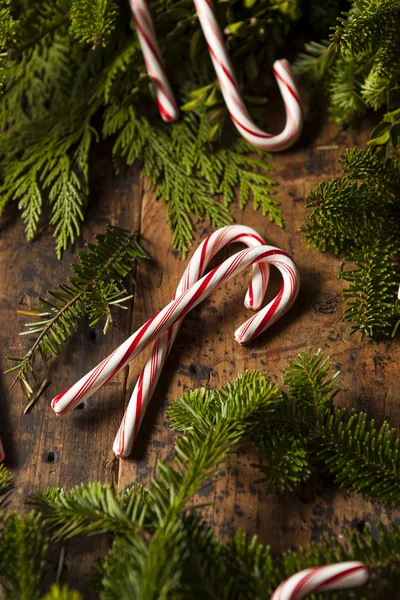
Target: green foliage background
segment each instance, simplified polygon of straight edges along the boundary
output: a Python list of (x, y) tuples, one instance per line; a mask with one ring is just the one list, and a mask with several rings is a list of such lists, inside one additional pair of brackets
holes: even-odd
[[(234, 198), (234, 186), (240, 187), (240, 204), (242, 208), (252, 197), (254, 205), (278, 224), (282, 223), (276, 200), (272, 198), (274, 181), (267, 176), (268, 163), (246, 156), (253, 149), (232, 134), (232, 127), (225, 128), (225, 111), (192, 0), (160, 0), (150, 4), (168, 73), (184, 114), (179, 122), (168, 126), (161, 122), (153, 96), (152, 86), (146, 73), (128, 2), (124, 0), (51, 0), (47, 2), (22, 0), (2, 0), (0, 6), (0, 75), (2, 82), (0, 101), (0, 210), (10, 201), (17, 201), (26, 226), (27, 240), (33, 240), (42, 213), (46, 213), (54, 230), (58, 255), (79, 235), (89, 194), (89, 156), (94, 144), (102, 138), (113, 137), (113, 155), (118, 166), (141, 159), (143, 172), (154, 185), (156, 197), (165, 202), (168, 222), (173, 231), (173, 244), (184, 255), (192, 239), (193, 217), (206, 217), (217, 227), (232, 221), (228, 208)], [(298, 2), (273, 2), (262, 0), (217, 3), (217, 10), (241, 85), (247, 90), (268, 68), (291, 25), (300, 15)], [(267, 101), (260, 96), (246, 99), (257, 106)]]

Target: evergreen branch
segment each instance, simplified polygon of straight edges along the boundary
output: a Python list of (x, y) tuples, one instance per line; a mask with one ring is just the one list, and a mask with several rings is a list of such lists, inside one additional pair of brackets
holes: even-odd
[(55, 584), (51, 586), (49, 591), (43, 598), (43, 600), (83, 600), (83, 599), (80, 593), (74, 590), (69, 589), (66, 585), (60, 586)]
[(288, 366), (284, 370), (283, 382), (288, 387), (290, 399), (296, 403), (296, 415), (307, 416), (308, 423), (316, 420), (318, 413), (324, 412), (331, 409), (334, 397), (337, 394), (340, 383), (339, 376), (340, 372), (338, 371), (331, 377), (330, 373), (332, 365), (328, 357), (326, 359), (320, 349), (314, 353), (311, 348), (300, 354), (294, 359), (290, 361)]
[(400, 467), (399, 442), (396, 431), (385, 422), (380, 429), (376, 429), (374, 420), (369, 421), (366, 414), (353, 411), (337, 410), (334, 415), (328, 415), (321, 421), (320, 436), (316, 441), (317, 446), (316, 455), (323, 465), (323, 469), (334, 474), (336, 483), (352, 492), (361, 492), (382, 502), (392, 502), (398, 504), (400, 500)]
[(386, 239), (379, 236), (374, 240), (367, 239), (360, 248), (355, 248), (350, 251), (346, 260), (354, 264), (356, 268), (341, 270), (341, 278), (345, 281), (349, 282), (349, 286), (343, 290), (343, 298), (346, 304), (344, 315), (345, 320), (352, 323), (351, 334), (359, 331), (362, 337), (367, 334), (374, 342), (381, 337), (391, 335), (397, 329), (399, 321), (396, 315), (397, 295), (400, 277), (400, 265), (392, 258), (400, 253), (400, 247), (397, 241), (390, 238)]
[(5, 590), (8, 598), (36, 600), (40, 598), (40, 588), (46, 569), (46, 559), (48, 544), (48, 540), (46, 536), (39, 516), (32, 513), (21, 515), (12, 512), (1, 522), (0, 531), (0, 583)]
[(312, 42), (305, 45), (305, 53), (301, 54), (296, 62), (296, 70), (300, 77), (321, 91), (329, 98), (330, 110), (334, 120), (340, 124), (345, 124), (364, 114), (369, 109), (377, 110), (385, 106), (390, 110), (398, 107), (398, 98), (397, 93), (400, 77), (400, 71), (397, 57), (400, 51), (399, 21), (400, 15), (400, 0), (358, 0), (350, 11), (342, 13), (336, 20), (336, 27), (331, 27), (330, 44), (323, 39), (322, 43)]
[[(255, 149), (243, 141), (220, 144), (216, 142), (211, 146), (209, 139), (214, 127), (210, 121), (206, 110), (199, 108), (196, 115), (186, 116), (171, 132), (165, 127), (151, 127), (145, 120), (135, 117), (131, 108), (119, 111), (114, 107), (107, 115), (103, 130), (109, 135), (120, 129), (114, 148), (114, 154), (123, 158), (130, 165), (140, 158), (143, 162), (142, 172), (154, 187), (155, 197), (166, 203), (167, 222), (173, 231), (172, 244), (185, 256), (193, 238), (193, 227), (192, 216), (206, 218), (217, 228), (233, 222), (228, 209), (234, 199), (234, 188), (239, 185), (239, 206), (243, 209), (252, 198), (255, 209), (261, 208), (263, 214), (279, 225), (283, 225), (277, 201), (273, 199), (275, 181), (265, 175), (271, 167), (261, 160), (246, 156)], [(214, 196), (223, 196), (223, 202)], [(260, 152), (258, 156), (269, 156)]]
[[(129, 597), (128, 592), (147, 598), (165, 598), (177, 586), (187, 552), (182, 516), (190, 499), (199, 487), (216, 473), (217, 467), (226, 454), (243, 436), (254, 428), (259, 419), (269, 412), (276, 396), (277, 388), (258, 373), (244, 375), (231, 384), (217, 391), (201, 390), (186, 394), (174, 404), (170, 411), (170, 417), (174, 428), (182, 433), (177, 440), (174, 454), (170, 464), (160, 461), (157, 467), (157, 477), (152, 480), (146, 491), (146, 514), (140, 501), (137, 509), (134, 491), (129, 492), (131, 510), (137, 518), (133, 526), (125, 521), (126, 511), (122, 501), (117, 501), (114, 492), (108, 487), (76, 488), (69, 497), (58, 490), (48, 490), (45, 495), (36, 495), (32, 500), (42, 512), (45, 521), (56, 527), (56, 537), (75, 535), (83, 532), (96, 533), (114, 528), (116, 533), (124, 536), (126, 541), (118, 540), (103, 566), (103, 583), (109, 598)], [(153, 525), (154, 533), (148, 542), (143, 530), (141, 536), (135, 528), (143, 525), (144, 513)], [(120, 570), (122, 559), (126, 567)], [(118, 572), (118, 579), (113, 575)]]
[(14, 479), (11, 473), (4, 465), (0, 464), (0, 497), (8, 493), (14, 486)]
[(141, 528), (148, 528), (148, 521), (146, 514), (146, 493), (141, 487), (125, 490), (119, 495), (115, 488), (107, 484), (93, 483), (86, 486), (82, 484), (66, 492), (58, 488), (47, 488), (43, 494), (35, 493), (31, 498), (30, 502), (42, 515), (45, 522), (50, 528), (54, 539), (66, 539), (81, 535), (95, 535), (105, 533), (116, 535), (131, 536)]
[(309, 444), (305, 437), (303, 428), (292, 422), (288, 422), (286, 427), (267, 427), (257, 429), (251, 440), (262, 457), (262, 462), (251, 465), (260, 472), (260, 477), (256, 480), (265, 483), (267, 493), (284, 492), (292, 492), (298, 487), (300, 483), (307, 480), (311, 474)]
[(310, 425), (316, 435), (318, 431), (319, 416), (332, 407), (333, 399), (339, 388), (339, 371), (331, 377), (330, 372), (332, 365), (328, 358), (325, 358), (319, 349), (315, 354), (310, 347), (306, 352), (300, 354), (288, 364), (284, 371), (283, 383), (288, 387), (289, 395), (284, 395), (275, 403), (273, 413), (260, 422), (255, 432), (248, 440), (256, 446), (263, 459), (261, 464), (252, 465), (262, 473), (261, 481), (265, 482), (268, 491), (291, 491), (310, 476)]
[(56, 358), (68, 337), (78, 328), (79, 320), (82, 315), (89, 314), (91, 327), (105, 317), (104, 333), (106, 333), (112, 321), (111, 307), (115, 306), (125, 308), (123, 302), (130, 298), (123, 286), (123, 282), (137, 259), (148, 257), (137, 241), (137, 236), (123, 230), (108, 226), (105, 233), (96, 235), (96, 243), (86, 243), (87, 251), (78, 251), (77, 256), (80, 262), (71, 266), (74, 276), (69, 278), (67, 283), (60, 284), (58, 291), (50, 292), (52, 300), (39, 299), (41, 307), (21, 313), (35, 318), (34, 322), (27, 323), (27, 331), (20, 335), (38, 334), (33, 345), (23, 358), (9, 358), (17, 364), (6, 372), (17, 371), (17, 376), (13, 383), (20, 380), (31, 396), (33, 392), (28, 381), (29, 372), (35, 377), (35, 360), (38, 354), (46, 364), (50, 358)]
[[(361, 492), (378, 500), (398, 503), (400, 499), (400, 472), (399, 441), (394, 430), (385, 423), (380, 429), (361, 412), (332, 409), (332, 401), (337, 385), (337, 375), (330, 376), (331, 363), (320, 353), (309, 350), (291, 361), (285, 370), (284, 379), (290, 395), (279, 395), (277, 386), (257, 372), (246, 373), (218, 390), (194, 390), (175, 401), (169, 411), (170, 425), (179, 433), (171, 462), (158, 462), (156, 476), (147, 487), (132, 488), (119, 494), (112, 486), (101, 484), (81, 485), (68, 492), (55, 488), (34, 496), (32, 500), (41, 516), (2, 516), (0, 520), (0, 582), (12, 598), (39, 598), (39, 582), (42, 577), (47, 542), (43, 533), (45, 523), (56, 540), (82, 535), (108, 533), (113, 536), (112, 548), (97, 569), (98, 595), (107, 600), (169, 598), (260, 600), (271, 594), (282, 580), (302, 569), (340, 561), (361, 560), (370, 571), (370, 582), (356, 593), (349, 591), (332, 597), (376, 599), (376, 589), (391, 597), (400, 587), (400, 531), (394, 524), (389, 530), (378, 525), (378, 536), (365, 531), (344, 532), (339, 540), (331, 537), (299, 550), (287, 552), (273, 559), (269, 548), (240, 531), (224, 545), (216, 539), (212, 530), (189, 505), (190, 500), (207, 479), (215, 474), (219, 463), (233, 446), (244, 439), (252, 442), (262, 429), (276, 438), (271, 448), (281, 449), (281, 456), (270, 454), (272, 465), (267, 477), (283, 490), (308, 476), (310, 455), (325, 470), (333, 474), (338, 484), (352, 492)], [(79, 596), (65, 589), (53, 587), (44, 600), (78, 600)], [(27, 595), (13, 595), (16, 584), (30, 591)], [(23, 564), (24, 576), (15, 583), (15, 575)], [(302, 451), (304, 460), (298, 461)]]
[(108, 39), (115, 28), (115, 22), (118, 12), (118, 8), (115, 0), (95, 0), (89, 3), (84, 0), (73, 0), (71, 8), (71, 22), (70, 31), (74, 37), (81, 42), (92, 43), (94, 47), (99, 44), (106, 45)]
[(262, 420), (254, 433), (247, 439), (255, 445), (263, 458), (262, 464), (254, 465), (263, 475), (262, 480), (266, 482), (268, 491), (279, 490), (291, 491), (309, 476), (311, 459), (315, 457), (322, 468), (335, 475), (337, 483), (350, 491), (361, 492), (368, 496), (395, 503), (400, 502), (400, 473), (399, 442), (396, 431), (384, 423), (379, 431), (372, 420), (369, 424), (365, 414), (333, 409), (332, 402), (339, 385), (338, 372), (330, 376), (332, 363), (319, 351), (314, 354), (310, 349), (290, 362), (284, 373), (284, 383), (289, 387), (289, 395), (274, 404), (272, 413)]
[(388, 122), (386, 128), (377, 128), (372, 140), (376, 146), (365, 151), (358, 148), (349, 149), (340, 159), (345, 176), (340, 180), (334, 179), (327, 183), (321, 182), (316, 191), (309, 194), (307, 206), (312, 209), (301, 229), (308, 244), (322, 251), (332, 249), (337, 253), (343, 249), (347, 253), (343, 263), (353, 266), (340, 269), (339, 276), (350, 285), (341, 292), (346, 305), (344, 319), (352, 323), (351, 333), (360, 332), (362, 336), (367, 335), (375, 342), (384, 336), (393, 336), (398, 329), (399, 323), (397, 300), (397, 290), (400, 279), (399, 257), (400, 249), (398, 242), (400, 231), (399, 223), (400, 207), (399, 195), (400, 173), (400, 164), (395, 157), (385, 159), (380, 151), (380, 144), (386, 144), (396, 123)]
[[(162, 54), (165, 58), (174, 88), (179, 92), (186, 111), (182, 121), (167, 127), (160, 124), (151, 94), (152, 85), (146, 73), (137, 37), (132, 33), (130, 7), (112, 0), (52, 0), (46, 3), (12, 3), (12, 11), (7, 1), (0, 15), (0, 40), (4, 44), (0, 59), (0, 78), (4, 81), (0, 104), (0, 209), (9, 201), (17, 200), (26, 224), (27, 238), (33, 240), (46, 205), (50, 205), (50, 222), (54, 229), (58, 256), (79, 235), (89, 192), (89, 149), (98, 138), (116, 135), (114, 155), (130, 164), (144, 158), (144, 172), (154, 187), (156, 197), (166, 203), (166, 218), (173, 232), (173, 245), (185, 256), (193, 237), (194, 218), (206, 218), (218, 228), (233, 221), (228, 208), (234, 198), (233, 185), (240, 187), (239, 204), (242, 208), (250, 201), (274, 222), (282, 226), (279, 204), (274, 197), (273, 182), (267, 175), (266, 153), (259, 153), (263, 160), (247, 157), (254, 149), (240, 141), (232, 141), (232, 132), (224, 125), (226, 112), (221, 106), (221, 97), (193, 5), (186, 2), (157, 2), (153, 11)], [(266, 62), (272, 63), (275, 47), (286, 34), (287, 26), (300, 18), (299, 0), (289, 4), (263, 5), (259, 2), (219, 6), (220, 24), (229, 31), (227, 41), (239, 79), (245, 91)], [(256, 96), (255, 105), (266, 100), (261, 96)], [(169, 69), (178, 63), (181, 69)]]

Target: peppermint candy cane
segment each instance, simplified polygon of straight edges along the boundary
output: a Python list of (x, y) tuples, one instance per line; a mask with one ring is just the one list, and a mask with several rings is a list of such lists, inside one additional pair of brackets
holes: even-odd
[(292, 576), (281, 584), (273, 594), (270, 600), (298, 600), (309, 594), (336, 589), (339, 589), (362, 586), (368, 579), (368, 572), (362, 563), (358, 562), (345, 562), (335, 564), (311, 568), (302, 571)]
[(156, 98), (160, 113), (164, 121), (169, 122), (177, 119), (179, 114), (178, 108), (165, 71), (164, 63), (161, 57), (151, 16), (145, 0), (130, 0), (130, 5), (134, 18), (138, 34), (139, 40), (148, 74), (154, 83)]
[[(263, 131), (253, 122), (243, 101), (235, 74), (223, 41), (223, 37), (216, 18), (212, 0), (194, 0), (199, 20), (205, 36), (210, 54), (225, 102), (231, 118), (239, 133), (251, 144), (264, 150), (275, 151), (284, 150), (293, 144), (301, 133), (303, 117), (300, 97), (294, 81), (294, 77), (286, 60), (279, 60), (274, 63), (273, 70), (284, 102), (286, 114), (286, 125), (280, 134), (270, 134)], [(145, 0), (129, 0), (134, 17), (147, 70), (155, 85), (157, 101), (161, 115), (166, 120), (172, 120), (177, 118), (178, 112), (168, 81), (158, 47), (153, 24)]]
[[(113, 446), (113, 451), (117, 457), (126, 457), (130, 455), (135, 440), (146, 410), (182, 322), (182, 318), (173, 325), (153, 343), (151, 354), (138, 379)], [(236, 242), (244, 243), (249, 247), (264, 246), (265, 242), (254, 229), (242, 225), (235, 225), (221, 228), (206, 238), (197, 249), (189, 263), (180, 281), (174, 298), (188, 290), (203, 274), (208, 265), (218, 251), (227, 245)], [(244, 303), (246, 307), (256, 310), (261, 306), (269, 280), (269, 268), (268, 263), (258, 263), (253, 265), (253, 273)]]
[(281, 273), (283, 281), (279, 293), (267, 306), (245, 322), (235, 333), (235, 339), (241, 344), (249, 343), (281, 317), (292, 305), (297, 295), (299, 287), (299, 275), (295, 264), (288, 254), (275, 247), (265, 245), (244, 250), (229, 258), (195, 283), (185, 292), (173, 300), (162, 310), (147, 321), (138, 331), (133, 334), (110, 355), (79, 381), (53, 399), (52, 406), (57, 414), (63, 415), (88, 398), (113, 377), (152, 342), (169, 329), (173, 324), (181, 319), (193, 308), (206, 298), (220, 285), (254, 264), (264, 262), (277, 267)]

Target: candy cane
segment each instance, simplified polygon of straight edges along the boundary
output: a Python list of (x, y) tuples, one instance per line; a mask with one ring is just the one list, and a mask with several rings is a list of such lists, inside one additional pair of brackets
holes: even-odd
[(133, 334), (107, 358), (79, 381), (53, 399), (52, 406), (56, 413), (60, 415), (65, 414), (94, 393), (114, 376), (151, 343), (170, 328), (173, 324), (183, 318), (188, 312), (211, 294), (218, 286), (232, 278), (250, 266), (260, 262), (265, 262), (276, 266), (281, 273), (283, 281), (281, 289), (278, 294), (267, 306), (245, 322), (235, 333), (235, 339), (241, 344), (246, 344), (257, 337), (283, 315), (293, 303), (297, 295), (299, 287), (299, 275), (296, 266), (288, 254), (277, 248), (265, 245), (244, 250), (229, 258), (195, 283), (185, 292), (173, 300), (162, 310), (147, 321), (138, 331)]
[[(116, 456), (121, 457), (129, 456), (148, 405), (150, 401), (166, 360), (183, 320), (179, 320), (153, 343), (151, 355), (139, 376), (114, 443), (113, 450)], [(207, 237), (196, 250), (183, 275), (176, 291), (175, 298), (189, 289), (203, 274), (208, 265), (215, 255), (225, 246), (234, 242), (241, 242), (250, 247), (265, 246), (264, 241), (255, 230), (243, 225), (234, 225), (222, 228)], [(253, 266), (253, 275), (245, 299), (245, 306), (256, 310), (261, 306), (268, 283), (269, 275), (269, 267), (267, 263), (258, 263)]]
[(270, 600), (298, 600), (309, 594), (336, 589), (362, 586), (368, 579), (368, 572), (362, 563), (358, 562), (343, 562), (335, 564), (311, 568), (302, 571), (292, 576), (281, 584), (273, 594)]
[(164, 63), (161, 57), (151, 16), (145, 0), (130, 0), (130, 3), (135, 22), (140, 44), (144, 58), (147, 71), (155, 86), (156, 99), (162, 119), (169, 122), (177, 119), (179, 114), (178, 108), (165, 71)]
[[(284, 150), (293, 144), (301, 133), (303, 117), (300, 97), (294, 81), (294, 77), (286, 60), (279, 60), (274, 63), (273, 70), (284, 102), (286, 114), (286, 124), (281, 134), (272, 134), (262, 131), (252, 120), (243, 101), (235, 74), (223, 41), (223, 37), (216, 18), (212, 0), (194, 0), (199, 20), (205, 36), (210, 54), (223, 96), (232, 121), (242, 136), (253, 145), (264, 150), (276, 151)], [(152, 21), (145, 0), (129, 0), (134, 17), (147, 70), (155, 85), (157, 101), (161, 115), (166, 120), (172, 120), (177, 118), (178, 114), (159, 51)]]

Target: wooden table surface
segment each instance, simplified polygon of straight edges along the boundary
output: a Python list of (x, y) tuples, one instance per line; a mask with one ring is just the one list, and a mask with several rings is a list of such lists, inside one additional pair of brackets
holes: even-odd
[[(248, 347), (240, 347), (233, 341), (233, 332), (249, 314), (242, 305), (248, 275), (236, 277), (186, 317), (146, 417), (132, 459), (123, 461), (113, 460), (112, 443), (130, 393), (145, 357), (141, 357), (77, 410), (62, 418), (56, 418), (48, 403), (53, 396), (77, 380), (171, 299), (186, 264), (171, 247), (171, 236), (165, 221), (165, 206), (155, 201), (136, 168), (116, 177), (107, 152), (100, 149), (94, 159), (96, 167), (84, 237), (90, 239), (108, 223), (140, 231), (141, 241), (153, 260), (141, 263), (136, 273), (137, 285), (130, 311), (117, 311), (114, 330), (104, 338), (100, 327), (91, 329), (86, 322), (51, 369), (52, 385), (29, 414), (23, 415), (25, 401), (18, 387), (9, 392), (10, 376), (1, 377), (0, 428), (9, 466), (17, 477), (12, 506), (20, 509), (32, 491), (49, 486), (70, 487), (81, 482), (98, 480), (123, 486), (136, 482), (146, 483), (153, 474), (157, 460), (169, 458), (175, 438), (164, 421), (165, 408), (187, 388), (222, 385), (246, 369), (259, 368), (279, 383), (282, 369), (289, 359), (309, 346), (323, 349), (341, 370), (343, 390), (336, 400), (338, 405), (365, 410), (380, 423), (384, 418), (397, 427), (400, 413), (397, 390), (400, 343), (387, 340), (378, 346), (348, 335), (349, 328), (342, 320), (341, 283), (336, 277), (340, 259), (308, 249), (297, 230), (305, 218), (304, 196), (321, 181), (341, 173), (336, 154), (349, 146), (363, 143), (367, 136), (361, 131), (340, 134), (335, 126), (326, 124), (291, 150), (271, 158), (278, 184), (277, 197), (282, 204), (285, 228), (280, 230), (249, 205), (245, 211), (234, 210), (236, 221), (256, 228), (270, 243), (288, 251), (294, 257), (301, 274), (302, 286), (298, 300), (287, 316)], [(348, 495), (337, 490), (328, 480), (315, 477), (294, 494), (266, 495), (262, 485), (253, 483), (257, 473), (251, 465), (258, 459), (243, 447), (229, 455), (218, 478), (202, 489), (197, 501), (211, 503), (204, 513), (220, 534), (226, 536), (238, 526), (258, 536), (276, 552), (315, 540), (323, 534), (340, 534), (344, 527), (353, 527), (365, 520), (372, 529), (378, 520), (386, 522), (397, 518), (399, 513), (356, 495)], [(0, 233), (0, 324), (2, 336), (1, 371), (9, 366), (3, 354), (20, 355), (28, 349), (28, 339), (17, 336), (24, 321), (16, 312), (18, 308), (35, 306), (37, 297), (68, 276), (72, 253), (66, 252), (61, 262), (56, 259), (50, 230), (44, 229), (34, 244), (26, 244), (22, 223), (11, 211), (2, 217)], [(85, 589), (84, 576), (91, 563), (89, 547), (82, 562), (71, 550), (66, 557), (67, 575), (77, 588)], [(195, 245), (212, 229), (206, 224), (198, 223)]]

